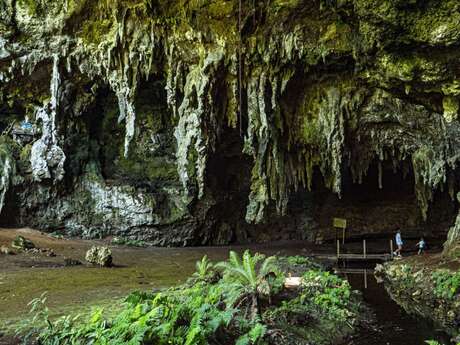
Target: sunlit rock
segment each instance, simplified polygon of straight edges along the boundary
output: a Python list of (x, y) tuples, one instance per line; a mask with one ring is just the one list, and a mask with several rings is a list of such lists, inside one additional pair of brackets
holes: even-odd
[(104, 267), (108, 267), (112, 266), (112, 254), (111, 250), (107, 247), (103, 246), (94, 246), (86, 252), (85, 259), (87, 262)]

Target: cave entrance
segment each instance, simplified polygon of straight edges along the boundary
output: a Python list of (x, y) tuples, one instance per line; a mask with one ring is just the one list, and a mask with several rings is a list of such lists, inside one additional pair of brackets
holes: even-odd
[(456, 207), (447, 191), (437, 191), (430, 205), (426, 220), (423, 219), (414, 189), (414, 174), (411, 163), (405, 160), (402, 165), (406, 168), (394, 170), (391, 162), (386, 162), (373, 161), (360, 184), (353, 180), (349, 170), (344, 172), (342, 187), (342, 197), (340, 198), (325, 187), (319, 172), (315, 172), (313, 189), (314, 199), (314, 218), (318, 225), (316, 236), (318, 242), (335, 240), (336, 233), (332, 226), (332, 219), (335, 217), (347, 219), (347, 226), (346, 237), (348, 242), (357, 242), (363, 239), (376, 240), (385, 240), (385, 250), (389, 250), (388, 240), (394, 237), (397, 228), (401, 228), (407, 249), (415, 249), (415, 244), (423, 235), (431, 247), (439, 247), (446, 240), (448, 228), (454, 223), (457, 212)]
[(244, 141), (238, 130), (224, 126), (215, 150), (209, 157), (206, 168), (205, 197), (195, 206), (195, 213), (206, 209), (205, 222), (201, 231), (200, 243), (211, 244), (227, 244), (260, 243), (306, 240), (310, 242), (314, 241), (314, 223), (311, 216), (312, 200), (312, 193), (300, 188), (290, 196), (286, 215), (281, 215), (277, 212), (274, 202), (266, 206), (266, 215), (264, 221), (258, 224), (247, 223), (245, 219), (251, 188), (252, 171), (254, 164), (253, 158), (242, 153)]
[(5, 195), (3, 208), (0, 213), (0, 227), (8, 228), (12, 228), (20, 226), (20, 210), (21, 210), (19, 201), (17, 195), (16, 191), (12, 188), (7, 191)]
[(251, 181), (252, 158), (242, 153), (243, 147), (243, 142), (238, 129), (232, 128), (224, 125), (224, 127), (214, 153), (209, 156), (206, 168), (205, 199), (204, 204), (212, 204), (206, 216), (206, 223), (202, 229), (203, 243), (223, 244), (239, 242), (244, 242), (247, 236), (247, 228), (249, 225), (244, 222)]

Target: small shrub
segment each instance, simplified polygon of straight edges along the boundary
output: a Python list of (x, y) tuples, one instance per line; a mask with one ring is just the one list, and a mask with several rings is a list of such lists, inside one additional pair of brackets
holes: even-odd
[(287, 262), (291, 265), (311, 265), (311, 260), (310, 258), (298, 255), (297, 255), (295, 256), (288, 256), (287, 258)]
[(148, 244), (144, 241), (140, 240), (135, 240), (129, 239), (122, 237), (115, 237), (111, 240), (111, 244), (116, 245), (122, 245), (138, 247), (146, 247), (147, 245)]
[(435, 285), (434, 290), (435, 295), (440, 298), (453, 299), (460, 291), (460, 272), (452, 272), (448, 270), (437, 270), (432, 273), (432, 279)]
[(343, 321), (349, 318), (352, 314), (350, 307), (351, 287), (347, 281), (339, 277), (328, 272), (310, 270), (303, 275), (303, 283), (304, 291), (301, 296), (310, 300), (317, 307), (320, 312), (328, 315), (328, 317)]

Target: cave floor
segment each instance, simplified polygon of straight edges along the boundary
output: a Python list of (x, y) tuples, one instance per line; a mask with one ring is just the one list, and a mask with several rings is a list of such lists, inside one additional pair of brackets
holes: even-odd
[[(0, 334), (4, 332), (9, 333), (27, 316), (29, 308), (28, 303), (46, 291), (48, 296), (47, 304), (50, 309), (50, 316), (55, 317), (70, 313), (84, 313), (90, 311), (93, 306), (103, 306), (108, 314), (116, 312), (119, 300), (134, 290), (151, 290), (171, 286), (185, 281), (195, 269), (195, 262), (206, 254), (213, 261), (223, 260), (228, 257), (229, 250), (241, 251), (247, 248), (270, 255), (308, 255), (321, 252), (334, 253), (335, 247), (334, 243), (319, 245), (303, 242), (281, 242), (242, 246), (172, 248), (118, 246), (110, 244), (110, 238), (103, 240), (57, 239), (45, 233), (28, 228), (14, 229), (0, 229), (0, 245), (9, 246), (16, 235), (21, 235), (30, 240), (39, 248), (53, 250), (56, 256), (51, 258), (44, 253), (19, 253), (15, 255), (0, 255)], [(94, 245), (109, 245), (112, 250), (115, 268), (101, 268), (85, 264), (84, 257), (87, 250)], [(405, 260), (418, 264), (436, 267), (440, 265), (441, 256), (437, 254), (428, 254), (424, 256), (413, 256), (414, 250), (406, 254)], [(369, 242), (369, 252), (388, 249), (388, 239)], [(346, 250), (353, 252), (359, 252), (363, 243), (359, 241), (347, 243)], [(71, 258), (81, 261), (84, 265), (76, 266), (64, 266), (64, 258)]]
[[(29, 309), (28, 302), (47, 291), (47, 302), (52, 318), (65, 314), (89, 311), (92, 306), (104, 306), (108, 314), (115, 311), (115, 307), (121, 303), (113, 303), (135, 290), (150, 290), (175, 285), (184, 281), (195, 269), (195, 262), (206, 254), (213, 261), (227, 259), (229, 250), (241, 251), (247, 248), (268, 254), (290, 255), (305, 254), (312, 251), (312, 245), (301, 242), (277, 243), (243, 246), (171, 248), (119, 246), (110, 244), (110, 239), (102, 240), (58, 239), (36, 230), (28, 228), (14, 229), (0, 229), (0, 245), (10, 246), (11, 242), (18, 234), (30, 240), (39, 248), (53, 250), (56, 256), (51, 258), (44, 253), (18, 253), (14, 255), (0, 255), (0, 331), (10, 331), (16, 327), (18, 323), (26, 317)], [(112, 251), (115, 267), (103, 268), (86, 265), (84, 259), (86, 251), (93, 245), (109, 245)], [(74, 266), (64, 266), (64, 258), (71, 258), (81, 261), (84, 265)]]

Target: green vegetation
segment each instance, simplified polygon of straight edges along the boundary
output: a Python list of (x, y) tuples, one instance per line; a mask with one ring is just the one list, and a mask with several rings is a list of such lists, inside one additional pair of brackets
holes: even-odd
[(144, 241), (140, 240), (135, 240), (122, 237), (115, 237), (111, 240), (111, 244), (118, 245), (122, 245), (138, 247), (146, 247), (147, 245), (148, 244)]
[(432, 278), (435, 284), (434, 293), (437, 297), (445, 299), (454, 299), (460, 291), (460, 272), (454, 272), (447, 270), (437, 270), (432, 273)]
[(22, 236), (18, 235), (13, 241), (12, 240), (11, 247), (19, 250), (27, 250), (35, 248), (35, 246), (33, 242), (27, 239)]
[[(437, 341), (431, 340), (429, 340), (425, 342), (429, 345), (443, 345)], [(460, 345), (460, 343), (457, 343), (457, 345)]]
[(196, 262), (196, 270), (193, 274), (191, 278), (191, 279), (195, 279), (199, 281), (209, 281), (215, 276), (215, 272), (213, 269), (213, 265), (208, 259), (207, 255), (205, 255), (201, 260)]
[[(359, 321), (360, 304), (347, 282), (331, 274), (318, 270), (310, 270), (304, 273), (301, 286), (296, 290), (284, 290), (284, 274), (276, 263), (281, 259), (258, 254), (252, 255), (247, 251), (241, 256), (231, 251), (229, 260), (213, 265), (206, 256), (196, 264), (197, 271), (184, 285), (155, 293), (133, 293), (127, 297), (120, 313), (111, 320), (105, 317), (102, 309), (96, 309), (87, 318), (66, 316), (54, 321), (50, 319), (45, 296), (32, 301), (32, 317), (20, 328), (19, 333), (25, 335), (25, 343), (34, 337), (41, 345), (62, 344), (197, 344), (260, 344), (328, 344), (334, 338), (351, 332)], [(301, 259), (290, 259), (297, 262)]]
[(335, 338), (341, 335), (345, 336), (353, 330), (358, 321), (360, 312), (362, 307), (357, 303), (357, 296), (352, 292), (348, 282), (327, 272), (316, 270), (310, 270), (303, 275), (302, 286), (298, 295), (294, 298), (289, 300), (283, 301), (279, 307), (269, 309), (264, 315), (264, 319), (269, 321), (277, 327), (285, 330), (292, 336), (300, 336), (305, 339), (309, 339), (310, 343), (317, 344), (324, 343), (324, 334), (330, 334)]

